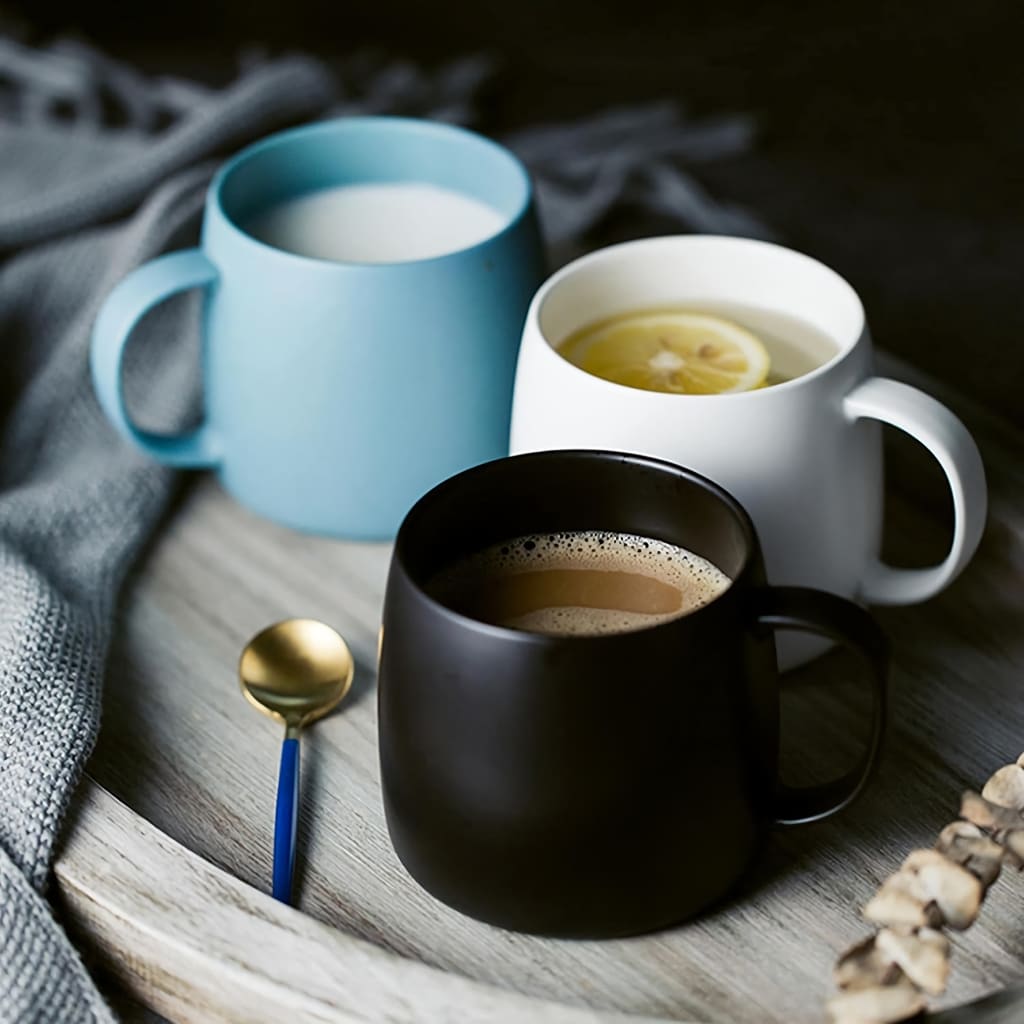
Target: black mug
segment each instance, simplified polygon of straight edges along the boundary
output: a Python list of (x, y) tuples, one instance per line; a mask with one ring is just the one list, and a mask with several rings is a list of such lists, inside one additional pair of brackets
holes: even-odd
[[(594, 451), (557, 451), (501, 459), (461, 473), (431, 490), (408, 513), (397, 536), (386, 592), (379, 672), (379, 737), (384, 808), (394, 849), (412, 876), (434, 896), (470, 916), (510, 929), (568, 937), (607, 937), (655, 930), (691, 916), (723, 897), (743, 874), (770, 825), (816, 821), (843, 808), (862, 790), (877, 759), (885, 721), (886, 642), (870, 614), (844, 599), (811, 589), (767, 587), (757, 534), (745, 510), (719, 486), (692, 471), (646, 457)], [(613, 531), (663, 540), (707, 558), (731, 578), (731, 585), (710, 603), (677, 619), (617, 634), (559, 637), (487, 624), (444, 606), (425, 589), (437, 572), (482, 548), (523, 535), (590, 530)], [(874, 697), (870, 734), (864, 755), (850, 772), (826, 784), (794, 789), (778, 781), (779, 685), (773, 634), (776, 629), (806, 630), (846, 645), (863, 654)]]

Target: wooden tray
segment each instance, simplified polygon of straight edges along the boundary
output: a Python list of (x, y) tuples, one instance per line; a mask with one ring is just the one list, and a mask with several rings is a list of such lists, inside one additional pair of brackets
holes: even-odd
[[(405, 873), (388, 844), (378, 789), (374, 661), (389, 548), (304, 537), (251, 517), (205, 479), (179, 505), (126, 591), (107, 685), (103, 731), (57, 864), (58, 893), (84, 947), (141, 1002), (178, 1021), (362, 1021), (419, 1022), (679, 1020), (793, 1024), (821, 1021), (835, 954), (867, 931), (856, 910), (913, 846), (927, 844), (956, 811), (959, 793), (1024, 750), (1024, 447), (1021, 437), (955, 402), (980, 441), (990, 477), (992, 520), (978, 558), (953, 588), (925, 606), (878, 611), (894, 645), (892, 727), (882, 770), (864, 799), (837, 820), (775, 834), (754, 875), (734, 901), (702, 919), (654, 936), (600, 943), (544, 940), (505, 932), (466, 919), (429, 898)], [(244, 703), (234, 678), (243, 642), (266, 623), (292, 615), (316, 615), (343, 631), (358, 661), (354, 694), (341, 713), (315, 726), (305, 738), (299, 910), (280, 906), (267, 896), (279, 730)], [(784, 706), (785, 766), (795, 782), (837, 768), (856, 748), (863, 707), (855, 685), (835, 685), (848, 666), (835, 655), (792, 676)], [(958, 1003), (1024, 977), (1024, 887), (1009, 872), (994, 888), (978, 925), (956, 941), (948, 1003)], [(898, 555), (912, 562), (937, 559), (946, 541), (944, 491), (930, 460), (908, 446), (896, 449), (888, 531)]]

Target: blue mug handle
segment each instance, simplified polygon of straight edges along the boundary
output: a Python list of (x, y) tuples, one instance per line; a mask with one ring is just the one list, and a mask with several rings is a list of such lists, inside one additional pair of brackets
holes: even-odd
[(205, 422), (192, 432), (175, 436), (158, 434), (142, 430), (132, 422), (125, 404), (122, 376), (122, 364), (125, 348), (137, 323), (150, 308), (179, 292), (196, 287), (210, 287), (219, 277), (216, 267), (199, 248), (165, 254), (134, 270), (117, 285), (104, 302), (93, 329), (90, 358), (94, 387), (101, 406), (118, 431), (158, 461), (176, 467), (210, 467), (219, 463), (219, 444)]

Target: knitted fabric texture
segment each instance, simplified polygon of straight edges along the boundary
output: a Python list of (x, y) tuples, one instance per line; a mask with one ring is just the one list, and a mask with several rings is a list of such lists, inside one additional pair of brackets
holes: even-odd
[[(171, 497), (175, 475), (149, 461), (114, 434), (95, 402), (88, 373), (89, 335), (98, 308), (113, 285), (134, 267), (166, 249), (194, 243), (204, 191), (217, 161), (239, 145), (287, 124), (332, 112), (409, 113), (463, 122), (472, 120), (474, 90), (492, 74), (488, 61), (462, 60), (429, 77), (410, 65), (354, 59), (335, 74), (316, 62), (297, 58), (258, 64), (221, 92), (170, 79), (150, 80), (79, 45), (63, 44), (35, 52), (0, 38), (0, 328), (3, 362), (0, 377), (0, 1022), (99, 1022), (113, 1019), (46, 900), (47, 883), (63, 816), (99, 729), (101, 684), (119, 583)], [(631, 202), (692, 229), (763, 236), (763, 229), (743, 212), (718, 205), (676, 164), (728, 156), (750, 144), (750, 125), (740, 117), (688, 126), (673, 107), (657, 105), (602, 115), (577, 124), (533, 129), (506, 140), (535, 171), (541, 215), (557, 258), (564, 258), (616, 203)], [(126, 359), (126, 390), (146, 427), (176, 429), (197, 411), (195, 300), (176, 300), (147, 317)], [(116, 128), (105, 123), (112, 106), (117, 109)]]
[[(134, 130), (111, 133), (107, 146), (96, 130), (62, 129), (38, 118), (9, 118), (0, 127), (0, 246), (16, 251), (0, 267), (0, 334), (4, 356), (0, 403), (0, 969), (0, 1021), (73, 1023), (113, 1019), (72, 946), (53, 917), (44, 893), (61, 819), (98, 731), (102, 675), (117, 587), (132, 557), (154, 526), (171, 492), (173, 474), (148, 462), (113, 435), (92, 395), (87, 360), (91, 323), (105, 294), (133, 267), (156, 254), (196, 218), (211, 168), (191, 166), (229, 146), (325, 109), (333, 97), (331, 80), (321, 68), (298, 60), (260, 68), (180, 117), (157, 142)], [(170, 309), (140, 340), (154, 364), (127, 381), (135, 399), (155, 420), (170, 423), (186, 413), (194, 389), (189, 363), (173, 346), (153, 344), (191, 331), (190, 309)], [(104, 66), (82, 56), (81, 76), (99, 84)], [(97, 226), (116, 215), (130, 215), (122, 224)]]

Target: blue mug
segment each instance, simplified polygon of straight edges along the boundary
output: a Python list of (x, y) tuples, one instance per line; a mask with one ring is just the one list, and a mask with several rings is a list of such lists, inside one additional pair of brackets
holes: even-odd
[[(258, 514), (306, 531), (355, 539), (391, 539), (410, 505), (436, 484), (463, 469), (507, 454), (512, 391), (518, 343), (530, 299), (544, 276), (542, 248), (529, 177), (517, 159), (499, 145), (461, 128), (412, 118), (360, 117), (321, 122), (272, 136), (240, 152), (218, 172), (207, 191), (201, 247), (167, 254), (133, 271), (110, 293), (95, 323), (91, 350), (92, 374), (99, 401), (116, 429), (156, 459), (171, 466), (214, 468), (228, 493)], [(476, 245), (436, 257), (391, 263), (348, 263), (309, 258), (262, 243), (240, 226), (278, 202), (335, 185), (411, 182), (440, 186), (480, 200), (501, 214), (501, 228)], [(202, 341), (205, 417), (198, 429), (180, 436), (157, 435), (137, 428), (125, 408), (120, 367), (133, 327), (148, 309), (177, 292), (203, 288)]]

